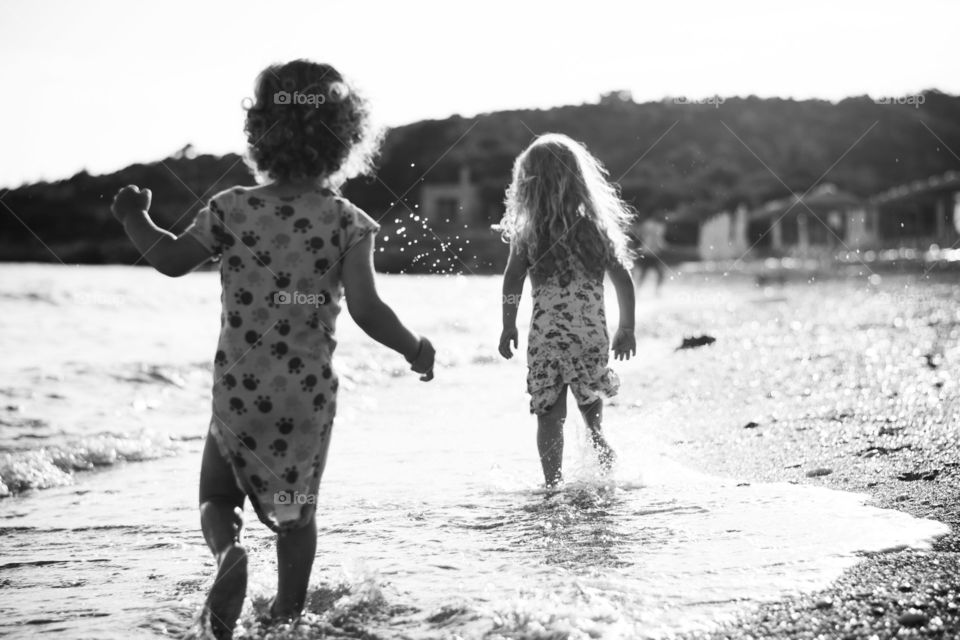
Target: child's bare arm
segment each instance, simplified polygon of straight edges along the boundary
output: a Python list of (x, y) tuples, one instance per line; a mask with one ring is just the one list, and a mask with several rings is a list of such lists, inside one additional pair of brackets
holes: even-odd
[(381, 300), (376, 288), (373, 263), (374, 237), (371, 233), (362, 239), (353, 249), (347, 252), (342, 264), (342, 276), (349, 313), (360, 328), (373, 339), (403, 355), (418, 373), (428, 374), (433, 369), (434, 351), (432, 345), (424, 338), (419, 338), (402, 324), (391, 307)]
[(635, 287), (630, 273), (621, 263), (616, 263), (608, 268), (608, 273), (617, 295), (619, 307), (619, 325), (612, 343), (612, 347), (616, 359), (625, 360), (636, 354), (635, 323)]
[(148, 212), (151, 200), (151, 193), (149, 189), (141, 189), (131, 185), (120, 190), (114, 199), (111, 209), (124, 228), (133, 243), (147, 261), (162, 274), (173, 277), (178, 277), (190, 272), (210, 259), (212, 255), (210, 251), (192, 237), (183, 236), (179, 237), (156, 226), (151, 219)]
[(509, 344), (513, 343), (513, 348), (518, 348), (518, 334), (516, 323), (518, 308), (527, 272), (527, 260), (512, 247), (504, 274), (502, 293), (502, 318), (503, 326), (499, 346), (499, 352), (505, 358), (510, 359), (513, 354)]

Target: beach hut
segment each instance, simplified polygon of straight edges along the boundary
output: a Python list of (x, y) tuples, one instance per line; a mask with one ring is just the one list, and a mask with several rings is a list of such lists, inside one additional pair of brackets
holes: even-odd
[(878, 243), (885, 248), (905, 248), (926, 249), (932, 245), (943, 247), (955, 246), (960, 240), (960, 171), (950, 171), (889, 189), (869, 198), (869, 208), (877, 223)]
[(805, 195), (796, 194), (789, 197), (771, 201), (748, 213), (747, 244), (772, 254), (791, 255), (813, 255), (844, 250), (852, 250), (873, 245), (876, 237), (876, 220), (864, 201), (855, 195), (841, 190), (830, 184), (823, 184)]

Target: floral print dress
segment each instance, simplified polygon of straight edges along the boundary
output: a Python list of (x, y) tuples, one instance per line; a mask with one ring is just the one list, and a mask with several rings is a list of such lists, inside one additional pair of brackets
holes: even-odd
[(187, 231), (220, 260), (222, 295), (221, 333), (214, 361), (213, 412), (210, 429), (220, 451), (230, 465), (240, 488), (246, 493), (261, 521), (275, 531), (300, 527), (312, 517), (327, 454), (336, 406), (338, 380), (331, 361), (336, 346), (335, 327), (342, 295), (341, 271), (344, 255), (380, 226), (358, 208), (326, 189), (280, 197), (238, 187), (216, 194)]
[(615, 396), (619, 388), (619, 380), (608, 364), (610, 343), (606, 324), (604, 304), (603, 271), (597, 276), (588, 275), (582, 265), (575, 265), (565, 277), (557, 270), (545, 277), (532, 277), (533, 309), (529, 332), (527, 354), (528, 372), (527, 383), (531, 413), (542, 416), (557, 402), (565, 386), (569, 386), (579, 406), (589, 405), (600, 398)]

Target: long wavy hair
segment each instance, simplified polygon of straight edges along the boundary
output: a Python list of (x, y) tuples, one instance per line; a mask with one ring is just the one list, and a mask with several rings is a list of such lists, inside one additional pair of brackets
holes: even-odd
[(552, 133), (540, 136), (518, 156), (513, 167), (512, 181), (506, 193), (506, 213), (500, 226), (502, 236), (513, 248), (526, 256), (534, 274), (546, 276), (556, 272), (567, 280), (575, 267), (574, 258), (588, 274), (601, 275), (607, 266), (618, 262), (628, 269), (633, 261), (626, 234), (634, 213), (620, 197), (617, 189), (608, 179), (608, 174), (600, 162), (580, 143), (565, 135)]
[(255, 85), (254, 98), (247, 108), (245, 126), (248, 162), (260, 177), (281, 181), (288, 180), (325, 178), (329, 186), (337, 188), (348, 179), (371, 171), (382, 137), (382, 131), (373, 125), (368, 102), (333, 66), (301, 59), (282, 64), (270, 65), (258, 75)]

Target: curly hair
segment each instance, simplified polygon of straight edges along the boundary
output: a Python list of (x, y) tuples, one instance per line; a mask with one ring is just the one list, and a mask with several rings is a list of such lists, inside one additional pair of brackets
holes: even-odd
[(502, 235), (521, 255), (525, 255), (534, 273), (545, 276), (555, 271), (568, 275), (573, 267), (570, 259), (574, 256), (588, 272), (601, 274), (606, 267), (616, 262), (629, 269), (632, 261), (627, 232), (633, 213), (610, 182), (603, 166), (583, 145), (562, 134), (546, 134), (538, 137), (514, 162), (512, 181), (506, 193), (506, 213), (500, 225)]
[(334, 189), (350, 178), (367, 173), (371, 170), (381, 139), (381, 132), (372, 124), (368, 102), (333, 66), (304, 60), (295, 60), (287, 63), (268, 66), (257, 77), (253, 102), (247, 107), (245, 127), (248, 146), (248, 162), (259, 175), (278, 181), (324, 178)]

